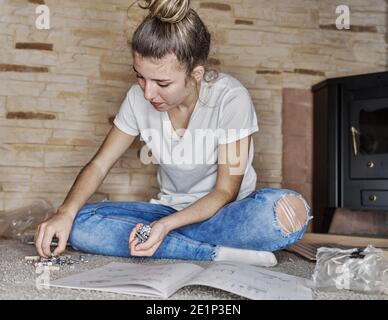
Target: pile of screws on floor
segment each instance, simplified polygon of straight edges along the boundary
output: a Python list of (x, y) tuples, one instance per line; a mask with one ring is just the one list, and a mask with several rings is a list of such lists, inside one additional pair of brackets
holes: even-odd
[(60, 266), (70, 266), (70, 268), (74, 268), (75, 265), (84, 263), (88, 263), (88, 261), (84, 255), (80, 255), (78, 261), (77, 259), (73, 259), (72, 260), (71, 255), (62, 255), (64, 256), (59, 256), (57, 257), (53, 256), (47, 259), (39, 256), (27, 256), (25, 257), (25, 261), (29, 264), (33, 265), (36, 267), (44, 267), (44, 269), (55, 271), (56, 270), (60, 270)]

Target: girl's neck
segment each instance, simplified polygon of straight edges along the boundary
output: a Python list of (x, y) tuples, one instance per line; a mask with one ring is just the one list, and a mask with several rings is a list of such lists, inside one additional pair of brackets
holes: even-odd
[(198, 100), (201, 87), (201, 83), (200, 82), (191, 88), (193, 88), (193, 89), (189, 95), (187, 97), (184, 102), (175, 108), (178, 113), (190, 114), (193, 111)]

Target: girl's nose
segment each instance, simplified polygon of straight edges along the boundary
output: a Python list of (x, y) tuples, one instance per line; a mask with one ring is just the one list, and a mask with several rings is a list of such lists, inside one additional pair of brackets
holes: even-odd
[(144, 96), (148, 101), (152, 101), (156, 96), (156, 90), (155, 92), (153, 85), (149, 83), (150, 84), (146, 84), (144, 90)]

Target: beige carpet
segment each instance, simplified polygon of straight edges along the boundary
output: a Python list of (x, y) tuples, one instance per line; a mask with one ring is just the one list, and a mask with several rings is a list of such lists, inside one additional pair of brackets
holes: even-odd
[[(0, 240), (0, 276), (2, 277), (0, 283), (0, 300), (7, 299), (25, 299), (30, 300), (53, 299), (79, 299), (83, 300), (96, 299), (110, 300), (111, 299), (146, 299), (135, 296), (102, 292), (51, 287), (48, 289), (37, 290), (35, 282), (38, 275), (35, 271), (35, 266), (27, 264), (24, 260), (24, 256), (36, 255), (34, 246), (23, 244), (18, 241), (12, 240)], [(77, 266), (73, 269), (68, 266), (62, 266), (59, 271), (52, 271), (50, 274), (50, 279), (54, 280), (68, 275), (102, 266), (113, 261), (120, 262), (129, 262), (138, 263), (157, 264), (169, 262), (177, 262), (177, 260), (129, 259), (104, 256), (89, 255), (85, 255), (90, 262)], [(277, 266), (269, 269), (272, 270), (310, 279), (315, 267), (314, 263), (307, 261), (292, 253), (281, 251), (276, 253), (279, 262)], [(169, 299), (194, 300), (200, 299), (211, 300), (232, 300), (246, 299), (221, 290), (200, 286), (189, 286), (181, 289), (173, 295)], [(325, 292), (313, 290), (313, 299), (317, 300), (326, 299), (331, 300), (336, 299), (347, 300), (352, 299), (373, 300), (380, 299), (388, 300), (388, 296), (368, 295), (345, 291), (333, 292)], [(69, 249), (67, 253), (78, 259), (80, 253)], [(205, 267), (209, 262), (188, 261)]]

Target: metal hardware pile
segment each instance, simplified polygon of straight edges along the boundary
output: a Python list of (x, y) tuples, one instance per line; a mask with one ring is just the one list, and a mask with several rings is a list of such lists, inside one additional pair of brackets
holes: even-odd
[(150, 235), (151, 230), (151, 226), (149, 225), (143, 225), (138, 231), (137, 229), (136, 235), (139, 240), (139, 243), (143, 243), (148, 240), (148, 239)]
[(32, 264), (36, 267), (44, 267), (48, 269), (55, 270), (59, 270), (61, 265), (62, 266), (69, 266), (74, 269), (74, 265), (85, 263), (88, 263), (88, 261), (84, 255), (80, 255), (78, 260), (76, 259), (72, 259), (70, 255), (65, 255), (56, 257), (54, 256), (47, 259), (48, 258), (43, 258), (39, 256), (27, 256), (26, 255), (25, 260), (28, 264)]

